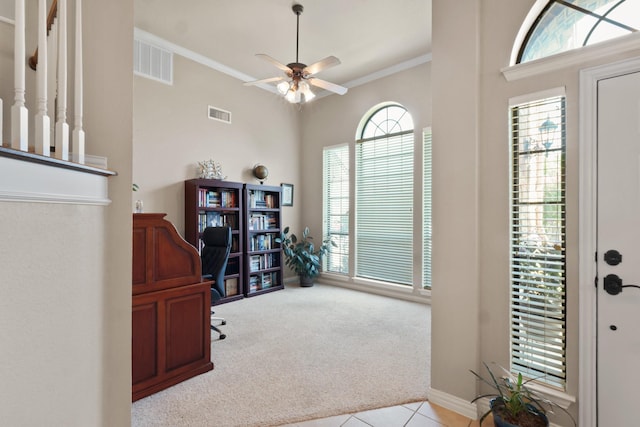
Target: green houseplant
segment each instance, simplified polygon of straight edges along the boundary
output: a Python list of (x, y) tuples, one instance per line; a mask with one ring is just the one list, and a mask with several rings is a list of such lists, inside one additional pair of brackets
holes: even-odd
[(550, 425), (546, 414), (552, 412), (553, 407), (559, 408), (569, 416), (575, 426), (577, 425), (570, 413), (556, 403), (551, 401), (527, 386), (531, 380), (524, 380), (520, 373), (516, 376), (500, 366), (501, 376), (496, 375), (487, 364), (483, 362), (488, 374), (487, 378), (471, 370), (472, 374), (481, 382), (490, 386), (493, 392), (480, 394), (470, 402), (475, 402), (482, 398), (490, 398), (490, 409), (480, 417), (480, 426), (489, 414), (493, 414), (494, 426), (499, 427), (546, 427)]
[(329, 245), (336, 246), (335, 242), (329, 239), (325, 239), (320, 246), (314, 246), (313, 239), (309, 234), (309, 228), (305, 227), (300, 239), (294, 234), (289, 232), (289, 225), (281, 231), (280, 236), (276, 238), (276, 242), (281, 244), (285, 258), (285, 264), (295, 272), (300, 278), (300, 282), (301, 286), (312, 286), (314, 278), (320, 273), (322, 257), (328, 253)]

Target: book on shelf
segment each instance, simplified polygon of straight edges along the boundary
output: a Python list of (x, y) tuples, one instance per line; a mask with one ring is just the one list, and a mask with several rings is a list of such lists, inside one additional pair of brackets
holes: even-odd
[(236, 208), (238, 207), (237, 194), (236, 190), (213, 190), (205, 188), (199, 188), (198, 201), (200, 207), (221, 207)]
[(238, 295), (239, 291), (238, 286), (238, 279), (236, 278), (227, 278), (229, 279), (225, 279), (225, 290), (226, 296), (233, 296)]
[(278, 229), (278, 223), (276, 214), (272, 213), (265, 213), (267, 214), (259, 213), (252, 213), (249, 218), (249, 230), (261, 230)]
[(261, 285), (259, 276), (253, 275), (249, 277), (249, 291), (251, 292), (255, 292), (261, 289)]
[(278, 237), (273, 233), (266, 234), (258, 234), (251, 236), (249, 243), (250, 244), (249, 251), (259, 251), (270, 250), (278, 247), (275, 242), (275, 238)]
[(249, 208), (275, 208), (277, 199), (272, 193), (268, 193), (262, 190), (252, 190), (249, 194)]

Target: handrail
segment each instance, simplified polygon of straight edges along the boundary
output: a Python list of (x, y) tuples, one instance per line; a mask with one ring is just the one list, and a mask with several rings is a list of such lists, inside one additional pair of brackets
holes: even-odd
[[(47, 36), (51, 30), (53, 22), (57, 15), (57, 0), (53, 0), (47, 18)], [(28, 63), (31, 69), (36, 70), (38, 61), (38, 48), (36, 48), (35, 52), (29, 59)]]

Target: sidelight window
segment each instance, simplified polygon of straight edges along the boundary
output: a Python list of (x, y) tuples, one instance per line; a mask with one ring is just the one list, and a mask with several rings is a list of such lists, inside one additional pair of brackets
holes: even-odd
[(566, 225), (565, 166), (565, 96), (555, 96), (528, 102), (511, 105), (511, 229), (510, 252), (511, 371), (564, 390), (566, 375)]

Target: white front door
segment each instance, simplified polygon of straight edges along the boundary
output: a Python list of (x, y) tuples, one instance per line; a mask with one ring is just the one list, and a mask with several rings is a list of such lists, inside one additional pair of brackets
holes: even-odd
[(598, 81), (597, 216), (597, 396), (598, 426), (603, 426), (629, 427), (639, 425), (638, 403), (640, 376), (640, 292), (640, 280), (640, 72)]

